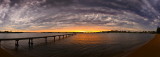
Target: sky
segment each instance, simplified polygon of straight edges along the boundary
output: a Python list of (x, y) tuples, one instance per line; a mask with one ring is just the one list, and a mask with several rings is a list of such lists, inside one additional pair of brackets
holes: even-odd
[(66, 32), (75, 31), (98, 31), (117, 30), (128, 30), (139, 31), (148, 30), (153, 31), (151, 30), (156, 30), (157, 26), (160, 26), (160, 0), (0, 0), (0, 30), (22, 31), (26, 31), (43, 32), (59, 32), (68, 31)]

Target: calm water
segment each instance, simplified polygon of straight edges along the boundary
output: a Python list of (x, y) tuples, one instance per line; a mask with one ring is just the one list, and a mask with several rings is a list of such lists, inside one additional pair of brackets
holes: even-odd
[[(47, 44), (44, 43), (44, 39), (42, 39), (34, 40), (34, 44), (33, 48), (29, 48), (28, 45), (28, 41), (25, 40), (21, 41), (20, 42), (20, 46), (18, 50), (17, 51), (15, 50), (14, 41), (8, 41), (2, 42), (2, 47), (4, 48), (12, 54), (13, 54), (20, 57), (30, 57), (28, 56), (35, 57), (121, 57), (125, 55), (134, 48), (138, 46), (142, 45), (146, 43), (154, 37), (154, 34), (147, 34), (129, 33), (130, 34), (126, 33), (90, 33), (86, 34), (79, 34), (60, 40), (58, 40), (55, 42), (54, 43), (52, 38), (49, 39), (49, 43)], [(54, 35), (65, 34), (63, 33), (19, 33), (17, 34), (0, 34), (1, 37), (0, 38), (4, 38), (21, 37), (32, 37), (39, 36)]]

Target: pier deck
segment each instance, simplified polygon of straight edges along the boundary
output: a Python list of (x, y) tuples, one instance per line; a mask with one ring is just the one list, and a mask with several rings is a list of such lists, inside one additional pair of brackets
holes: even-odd
[(47, 43), (47, 39), (50, 37), (54, 38), (54, 43), (56, 41), (56, 37), (58, 37), (60, 41), (62, 38), (67, 38), (67, 37), (75, 35), (76, 34), (65, 34), (63, 35), (57, 35), (49, 36), (35, 37), (30, 37), (20, 38), (16, 38), (4, 39), (0, 39), (0, 45), (1, 47), (1, 42), (4, 41), (15, 41), (15, 46), (18, 47), (19, 45), (19, 41), (22, 40), (30, 40), (28, 42), (29, 46), (33, 46), (33, 40), (35, 39), (39, 39), (44, 38), (45, 39), (45, 43)]

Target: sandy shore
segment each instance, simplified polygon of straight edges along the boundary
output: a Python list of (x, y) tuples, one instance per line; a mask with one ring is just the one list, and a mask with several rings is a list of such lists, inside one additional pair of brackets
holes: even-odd
[(128, 57), (160, 57), (160, 34), (158, 34), (154, 37), (156, 38), (154, 38), (146, 44), (143, 46), (139, 48), (132, 53), (127, 56)]
[(0, 57), (15, 57), (13, 56), (1, 48), (0, 49)]

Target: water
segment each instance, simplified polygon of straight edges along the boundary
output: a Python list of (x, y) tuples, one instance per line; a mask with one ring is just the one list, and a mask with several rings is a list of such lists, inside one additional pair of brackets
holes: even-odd
[[(44, 39), (42, 39), (34, 40), (34, 45), (32, 49), (30, 48), (28, 48), (28, 44), (26, 40), (19, 42), (21, 43), (18, 50), (15, 50), (14, 47), (14, 41), (8, 41), (2, 42), (2, 44), (3, 48), (4, 48), (12, 54), (13, 54), (20, 57), (55, 57), (120, 57), (124, 56), (130, 51), (134, 48), (138, 46), (142, 45), (146, 43), (153, 38), (154, 38), (154, 34), (148, 34), (130, 33), (88, 33), (86, 34), (79, 34), (60, 40), (55, 41), (57, 42), (53, 42), (53, 38), (49, 39), (49, 43), (47, 44), (44, 43)], [(52, 35), (65, 34), (63, 33), (17, 33), (13, 34), (0, 34), (1, 38), (5, 38), (20, 37), (37, 36), (41, 36)]]

